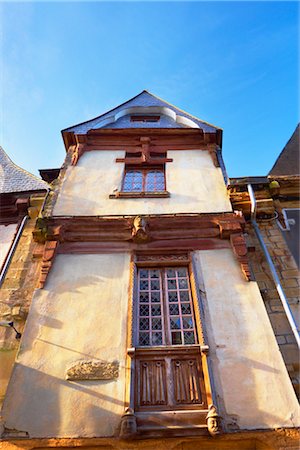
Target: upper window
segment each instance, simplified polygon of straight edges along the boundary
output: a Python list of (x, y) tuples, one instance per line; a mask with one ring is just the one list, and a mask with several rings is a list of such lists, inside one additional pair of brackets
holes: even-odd
[(150, 192), (165, 191), (165, 174), (163, 169), (142, 168), (144, 169), (125, 169), (125, 173), (123, 183), (122, 192)]
[(137, 325), (138, 333), (137, 340), (138, 346), (182, 345), (189, 345), (197, 343), (195, 324), (189, 281), (188, 269), (185, 267), (171, 267), (169, 268), (140, 268), (138, 271), (138, 310), (137, 314), (138, 326)]

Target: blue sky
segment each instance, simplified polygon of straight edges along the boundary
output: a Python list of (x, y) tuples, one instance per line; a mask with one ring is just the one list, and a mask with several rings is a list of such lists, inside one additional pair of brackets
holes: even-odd
[(299, 121), (298, 108), (299, 25), (298, 6), (296, 2), (195, 2), (33, 2), (0, 4), (1, 26), (1, 123), (0, 144), (17, 164), (36, 174), (39, 168), (55, 168), (62, 164), (65, 153), (60, 131), (69, 126), (95, 117), (134, 96), (145, 89), (200, 118), (223, 128), (223, 155), (229, 176), (266, 175)]

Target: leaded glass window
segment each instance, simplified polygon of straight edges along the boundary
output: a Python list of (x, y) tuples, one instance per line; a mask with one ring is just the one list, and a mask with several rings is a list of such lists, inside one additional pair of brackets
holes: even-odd
[(140, 268), (138, 272), (138, 328), (138, 346), (182, 345), (189, 345), (197, 343), (195, 323), (188, 271), (187, 267), (173, 267), (171, 268)]
[(126, 169), (124, 177), (122, 191), (125, 192), (150, 192), (165, 191), (165, 174), (163, 169), (152, 169), (146, 168), (144, 169)]

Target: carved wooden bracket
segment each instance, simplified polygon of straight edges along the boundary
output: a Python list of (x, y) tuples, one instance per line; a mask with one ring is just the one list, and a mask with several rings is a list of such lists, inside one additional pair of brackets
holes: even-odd
[(78, 143), (73, 151), (71, 162), (72, 167), (73, 166), (76, 166), (77, 163), (80, 157), (81, 157), (85, 150), (85, 146), (84, 144), (80, 144)]
[(41, 264), (39, 283), (38, 287), (43, 288), (47, 278), (49, 272), (53, 263), (53, 260), (56, 253), (59, 242), (57, 241), (47, 241), (46, 240), (43, 254), (43, 258)]
[(247, 252), (247, 247), (245, 238), (242, 233), (238, 233), (240, 234), (231, 234), (230, 236), (230, 240), (234, 253), (236, 256), (240, 264), (244, 275), (248, 281), (251, 281), (252, 279)]

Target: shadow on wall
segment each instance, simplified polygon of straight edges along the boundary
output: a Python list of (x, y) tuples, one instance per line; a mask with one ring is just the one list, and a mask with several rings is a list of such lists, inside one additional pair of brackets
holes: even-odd
[[(16, 363), (3, 407), (3, 417), (6, 432), (9, 436), (9, 430), (24, 432), (28, 433), (28, 438), (51, 437), (82, 437), (113, 436), (117, 434), (123, 409), (125, 403), (96, 391), (100, 386), (109, 382), (97, 381), (85, 381), (71, 382)], [(97, 406), (96, 402), (100, 403), (102, 401), (109, 405), (120, 407), (120, 416), (107, 408)], [(80, 394), (74, 397), (74, 391)], [(63, 399), (61, 394), (64, 389)]]

